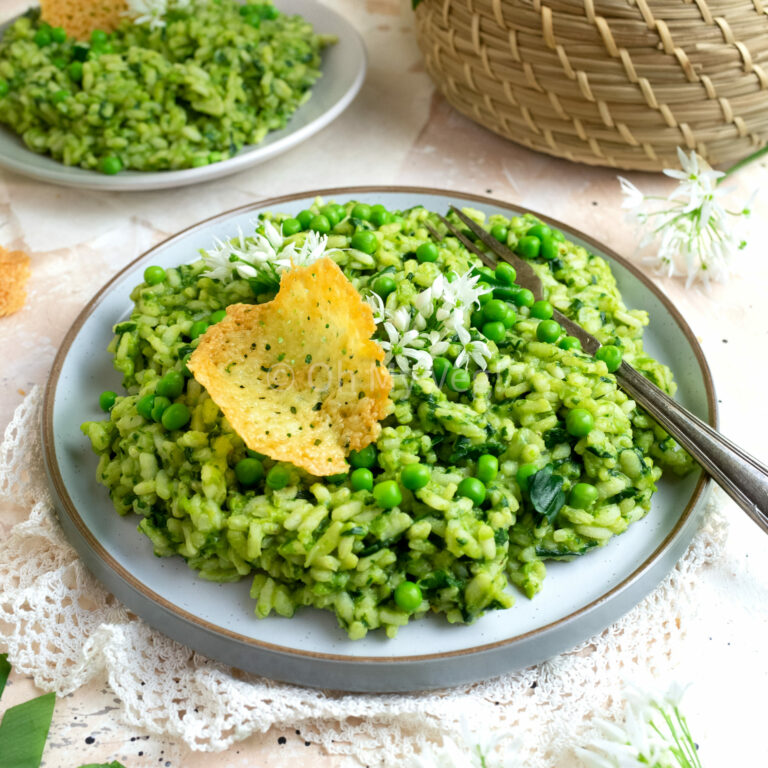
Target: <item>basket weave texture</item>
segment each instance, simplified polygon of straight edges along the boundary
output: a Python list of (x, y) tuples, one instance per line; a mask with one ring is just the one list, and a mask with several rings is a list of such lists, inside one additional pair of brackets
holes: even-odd
[(675, 148), (694, 149), (713, 165), (734, 162), (768, 143), (768, 11), (759, 0), (462, 0), (422, 0), (416, 10), (417, 37), (429, 72), (449, 102), (467, 116), (505, 137), (539, 151), (578, 162), (626, 169), (653, 170), (680, 165)]

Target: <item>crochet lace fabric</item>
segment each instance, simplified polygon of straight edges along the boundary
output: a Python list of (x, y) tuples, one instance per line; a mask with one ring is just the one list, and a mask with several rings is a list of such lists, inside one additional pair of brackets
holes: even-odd
[(717, 558), (727, 536), (724, 519), (717, 511), (720, 494), (713, 494), (705, 522), (683, 558), (657, 590), (614, 625), (570, 651), (539, 665), (476, 684), (424, 694), (362, 695), (314, 690), (247, 675), (205, 658), (156, 631), (128, 611), (90, 575), (62, 534), (46, 484), (39, 435), (42, 392), (35, 389), (16, 411), (0, 447), (0, 501), (29, 509), (28, 519), (14, 527), (0, 555), (0, 647), (18, 671), (32, 676), (40, 688), (66, 695), (94, 678), (108, 681), (120, 703), (120, 716), (129, 725), (182, 740), (195, 750), (219, 751), (252, 734), (289, 721), (330, 753), (354, 755), (364, 762), (375, 756), (377, 765), (404, 765), (426, 742), (440, 742), (443, 735), (455, 734), (460, 721), (487, 731), (489, 724), (514, 733), (522, 764), (532, 768), (546, 768), (565, 758), (571, 746), (589, 732), (592, 712), (607, 716), (619, 716), (623, 681), (636, 674), (664, 677), (673, 665), (691, 613), (698, 569)]

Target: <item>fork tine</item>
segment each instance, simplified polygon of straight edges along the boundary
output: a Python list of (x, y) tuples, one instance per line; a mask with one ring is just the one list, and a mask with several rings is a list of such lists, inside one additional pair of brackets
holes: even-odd
[(532, 291), (536, 299), (542, 299), (541, 281), (530, 265), (519, 257), (505, 245), (500, 242), (485, 229), (479, 225), (455, 206), (451, 204), (451, 209), (455, 214), (494, 254), (514, 267), (518, 276), (517, 282)]
[(439, 242), (443, 240), (443, 235), (437, 230), (428, 222), (424, 221), (424, 225), (434, 239)]
[(495, 262), (485, 252), (480, 249), (449, 221), (444, 217), (438, 214), (439, 219), (449, 231), (453, 235), (463, 244), (465, 248), (476, 255), (482, 260), (484, 264), (492, 269), (495, 268)]
[[(516, 281), (518, 285), (529, 289), (537, 300), (543, 299), (542, 285), (541, 280), (530, 265), (493, 237), (490, 233), (451, 204), (451, 209), (464, 224), (491, 250), (500, 258), (509, 263), (515, 268), (517, 275)], [(553, 316), (569, 334), (578, 338), (582, 345), (583, 350), (589, 354), (593, 354), (600, 345), (598, 340), (561, 312), (555, 308)], [(478, 249), (475, 245), (460, 233), (448, 221), (441, 217), (446, 226), (462, 241), (468, 249), (482, 258), (484, 263), (488, 263), (489, 257)], [(495, 263), (489, 265), (495, 268)]]

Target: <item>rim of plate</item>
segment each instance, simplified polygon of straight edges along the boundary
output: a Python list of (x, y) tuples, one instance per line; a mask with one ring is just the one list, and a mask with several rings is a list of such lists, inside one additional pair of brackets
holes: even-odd
[[(19, 141), (20, 159), (0, 153), (0, 167), (27, 177), (67, 187), (112, 192), (139, 192), (181, 187), (215, 180), (239, 172), (289, 150), (325, 128), (347, 109), (360, 92), (367, 73), (368, 61), (367, 50), (361, 35), (345, 17), (323, 3), (313, 2), (312, 6), (345, 27), (345, 39), (357, 49), (359, 69), (345, 92), (323, 113), (306, 125), (293, 131), (270, 144), (245, 145), (235, 156), (204, 167), (164, 171), (144, 171), (126, 170), (123, 176), (106, 176), (98, 171), (65, 165), (46, 155), (42, 156), (55, 164), (50, 167), (34, 168), (31, 172), (24, 161), (28, 157), (40, 158), (39, 154), (27, 148), (16, 134), (6, 126), (0, 126), (0, 130)], [(24, 12), (0, 24), (0, 34), (24, 14)], [(290, 129), (290, 119), (284, 130)], [(292, 114), (291, 120), (301, 108)]]
[(712, 480), (703, 471), (676, 524), (650, 556), (614, 587), (588, 604), (541, 627), (494, 642), (453, 651), (405, 656), (356, 656), (307, 651), (266, 642), (238, 633), (205, 620), (177, 606), (147, 587), (109, 554), (92, 534), (80, 516), (64, 485), (55, 453), (53, 435), (53, 415), (56, 390), (63, 362), (84, 323), (114, 283), (158, 250), (213, 222), (252, 210), (265, 209), (298, 199), (367, 193), (386, 193), (451, 197), (459, 201), (481, 203), (521, 213), (531, 213), (546, 222), (573, 234), (626, 269), (661, 301), (685, 336), (693, 351), (701, 372), (706, 392), (709, 424), (717, 429), (718, 417), (714, 385), (710, 369), (700, 345), (688, 323), (666, 295), (633, 264), (583, 232), (530, 209), (491, 197), (437, 188), (375, 185), (326, 188), (274, 197), (237, 207), (207, 218), (180, 231), (157, 244), (124, 267), (107, 282), (84, 307), (68, 331), (55, 357), (44, 395), (42, 427), (43, 453), (49, 476), (59, 501), (68, 516), (88, 544), (104, 563), (132, 587), (168, 611), (201, 628), (243, 643), (249, 646), (283, 654), (331, 661), (381, 663), (426, 661), (477, 654), (512, 644), (564, 625), (593, 610), (638, 580), (654, 563), (675, 537), (686, 522)]

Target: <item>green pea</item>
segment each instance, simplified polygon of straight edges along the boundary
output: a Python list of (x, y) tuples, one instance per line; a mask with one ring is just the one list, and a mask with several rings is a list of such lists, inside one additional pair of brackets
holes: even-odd
[(550, 260), (557, 258), (559, 255), (559, 244), (550, 236), (545, 236), (541, 242), (541, 254), (545, 259)]
[(187, 406), (182, 403), (173, 403), (163, 411), (161, 422), (164, 428), (169, 431), (181, 429), (188, 424), (191, 418), (190, 412)]
[(369, 219), (376, 227), (380, 227), (390, 222), (391, 218), (390, 214), (382, 204), (378, 204), (373, 206), (372, 207)]
[(179, 371), (171, 370), (166, 373), (158, 382), (155, 390), (156, 394), (172, 399), (177, 398), (183, 390), (185, 384), (183, 375)]
[(526, 234), (529, 236), (534, 236), (541, 240), (547, 237), (551, 236), (552, 229), (545, 224), (537, 224), (532, 226), (527, 230)]
[(508, 305), (504, 302), (498, 299), (492, 299), (484, 305), (482, 312), (483, 312), (483, 317), (486, 322), (503, 322), (507, 315)]
[(479, 480), (485, 484), (492, 482), (497, 477), (499, 468), (497, 457), (490, 454), (482, 454), (477, 461), (476, 475)]
[(623, 354), (621, 349), (614, 345), (604, 345), (599, 347), (595, 354), (595, 359), (600, 360), (604, 362), (609, 372), (615, 372), (620, 366), (622, 362)]
[(568, 350), (574, 349), (579, 350), (581, 349), (581, 344), (580, 340), (576, 337), (572, 336), (566, 336), (558, 342), (558, 345), (561, 349)]
[(67, 35), (65, 30), (61, 27), (53, 27), (50, 33), (52, 40), (56, 43), (61, 44), (67, 41)]
[(552, 318), (554, 313), (554, 309), (550, 302), (543, 300), (539, 300), (533, 304), (530, 310), (530, 316), (542, 320), (547, 320)]
[(530, 463), (524, 464), (519, 467), (516, 474), (516, 481), (522, 492), (527, 493), (529, 489), (529, 479), (538, 471), (538, 467), (535, 464)]
[(508, 236), (508, 227), (501, 225), (494, 225), (490, 231), (491, 235), (497, 240), (502, 243), (506, 243)]
[(4, 97), (9, 93), (10, 87), (8, 82), (4, 79), (0, 79), (0, 98)]
[(361, 220), (369, 220), (372, 212), (371, 206), (363, 203), (357, 203), (353, 208), (351, 213), (351, 217)]
[(535, 259), (539, 254), (541, 245), (541, 241), (537, 237), (529, 236), (523, 236), (518, 242), (515, 250), (524, 258), (529, 259)]
[(445, 382), (448, 374), (452, 367), (451, 361), (444, 357), (437, 357), (433, 359), (433, 370), (434, 376), (438, 384), (441, 385)]
[(115, 175), (121, 171), (123, 167), (122, 161), (117, 156), (109, 155), (102, 158), (100, 165), (102, 173), (109, 175)]
[(78, 61), (72, 61), (69, 65), (67, 70), (70, 78), (76, 82), (81, 82), (83, 75), (83, 66), (82, 62)]
[(326, 217), (330, 224), (331, 229), (341, 220), (341, 216), (337, 208), (334, 204), (328, 204), (320, 208), (320, 214)]
[(517, 274), (515, 268), (506, 262), (502, 262), (497, 265), (494, 273), (497, 281), (505, 286), (510, 286), (514, 284), (516, 279)]
[(424, 242), (416, 249), (416, 257), (420, 263), (429, 263), (437, 261), (439, 254), (439, 250), (436, 244), (429, 242)]
[(136, 404), (136, 409), (139, 414), (148, 421), (152, 418), (151, 413), (155, 397), (153, 393), (140, 397)]
[(586, 509), (594, 504), (598, 497), (598, 493), (597, 489), (594, 485), (586, 483), (578, 483), (570, 490), (568, 502), (569, 506), (579, 509)]
[(420, 489), (424, 487), (429, 483), (431, 476), (431, 471), (429, 467), (423, 464), (417, 463), (406, 465), (401, 471), (400, 476), (400, 480), (404, 487), (412, 491)]
[(153, 265), (146, 268), (143, 275), (145, 282), (149, 285), (156, 285), (165, 281), (167, 276), (166, 271), (160, 266)]
[(268, 4), (264, 4), (260, 7), (260, 11), (263, 18), (267, 20), (272, 20), (276, 19), (279, 15), (279, 11), (272, 5)]
[(482, 327), (482, 332), (485, 337), (497, 343), (497, 344), (503, 341), (506, 335), (506, 328), (503, 322), (496, 321), (494, 322), (485, 323)]
[(348, 460), (351, 466), (357, 468), (368, 468), (372, 467), (376, 464), (377, 454), (377, 450), (375, 445), (372, 443), (359, 451), (355, 450), (351, 451), (348, 457)]
[(506, 311), (504, 316), (502, 320), (503, 325), (507, 328), (511, 328), (517, 320), (517, 315), (514, 309), (508, 304), (506, 304)]
[(209, 316), (208, 321), (211, 325), (216, 324), (220, 322), (225, 319), (226, 315), (226, 309), (221, 309), (214, 312)]
[(396, 284), (393, 278), (388, 275), (381, 275), (375, 279), (372, 285), (374, 292), (378, 294), (382, 299), (386, 299), (389, 294), (395, 290)]
[(422, 591), (418, 584), (410, 581), (402, 581), (396, 588), (394, 594), (394, 599), (397, 606), (402, 610), (410, 614), (418, 610), (423, 600)]
[(108, 41), (108, 35), (105, 31), (98, 29), (94, 29), (91, 34), (90, 39), (91, 44), (97, 46), (101, 46), (105, 45)]
[(274, 490), (279, 490), (285, 488), (291, 480), (291, 471), (289, 467), (281, 464), (277, 464), (270, 469), (266, 476), (266, 484)]
[(396, 507), (402, 502), (402, 493), (396, 481), (389, 480), (377, 483), (373, 489), (373, 493), (374, 499), (377, 505), (385, 509)]
[(46, 28), (38, 29), (33, 38), (37, 46), (41, 48), (49, 46), (52, 42), (52, 38), (50, 33)]
[(200, 320), (193, 323), (189, 331), (189, 337), (193, 340), (205, 333), (209, 326), (208, 320)]
[(558, 340), (562, 333), (562, 327), (554, 320), (542, 320), (538, 325), (536, 329), (536, 336), (539, 341), (547, 343), (553, 343)]
[(584, 437), (594, 428), (594, 419), (592, 415), (588, 410), (581, 408), (576, 408), (568, 412), (566, 419), (566, 428), (569, 434), (578, 437)]
[(296, 218), (300, 224), (302, 230), (307, 230), (310, 226), (312, 220), (315, 214), (310, 210), (304, 208), (296, 217)]
[(471, 477), (467, 477), (460, 482), (457, 489), (457, 495), (463, 497), (469, 498), (475, 506), (480, 506), (485, 501), (486, 495), (486, 488), (483, 482), (477, 478)]
[(155, 422), (160, 422), (165, 411), (170, 407), (171, 403), (169, 398), (162, 396), (155, 395), (151, 411), (151, 417)]
[(116, 402), (117, 394), (116, 392), (107, 390), (102, 392), (99, 397), (99, 405), (102, 410), (106, 412), (109, 412)]
[(468, 371), (462, 368), (452, 368), (449, 372), (446, 378), (447, 385), (450, 390), (459, 393), (469, 390), (471, 386), (471, 377)]
[(329, 233), (332, 227), (330, 220), (325, 215), (319, 214), (311, 219), (309, 226), (309, 228), (322, 234), (326, 234)]
[(373, 474), (370, 469), (362, 467), (353, 470), (350, 476), (350, 483), (353, 491), (357, 491), (361, 490), (372, 491), (373, 487)]
[(476, 328), (481, 329), (485, 323), (485, 318), (482, 310), (476, 310), (471, 313), (470, 320), (471, 325)]
[(352, 248), (354, 248), (367, 254), (371, 254), (375, 253), (378, 247), (378, 240), (374, 232), (367, 230), (362, 230), (357, 232), (352, 236), (350, 244)]
[(520, 307), (532, 307), (535, 302), (535, 298), (533, 292), (528, 289), (522, 289), (514, 296), (513, 300), (516, 305)]
[(482, 307), (494, 298), (493, 286), (485, 282), (480, 281), (477, 285), (477, 289), (485, 292), (478, 294), (478, 301), (481, 307)]
[(235, 474), (238, 481), (241, 485), (248, 487), (256, 485), (261, 480), (264, 475), (264, 468), (261, 462), (255, 458), (244, 458), (237, 463), (234, 468)]
[(343, 221), (347, 216), (347, 208), (345, 205), (338, 203), (332, 203), (333, 206), (337, 212), (339, 222)]
[(561, 242), (565, 242), (565, 237), (561, 231), (556, 229), (552, 229), (550, 237), (555, 241), (559, 243)]
[(297, 218), (288, 218), (282, 222), (282, 232), (285, 237), (289, 237), (305, 229)]

